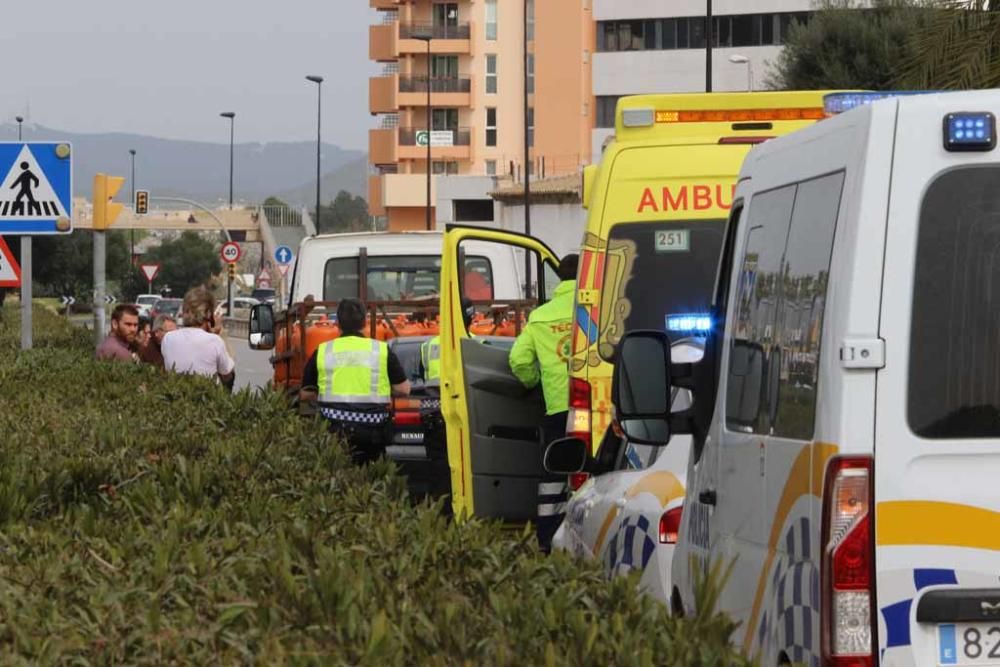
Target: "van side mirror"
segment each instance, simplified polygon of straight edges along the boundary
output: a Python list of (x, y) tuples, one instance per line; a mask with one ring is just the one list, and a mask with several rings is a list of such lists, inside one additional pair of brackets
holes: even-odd
[(263, 303), (252, 306), (250, 313), (248, 343), (250, 348), (256, 350), (268, 350), (273, 349), (275, 344), (274, 323), (274, 317), (272, 305), (268, 303)]
[(641, 330), (627, 333), (619, 342), (612, 382), (612, 399), (617, 423), (628, 439), (637, 444), (661, 445), (668, 443), (671, 437), (670, 427), (672, 396), (671, 363), (671, 343), (666, 333), (654, 330)]
[(572, 437), (567, 437), (551, 442), (546, 448), (543, 461), (544, 468), (550, 473), (561, 475), (568, 475), (581, 472), (586, 465), (589, 455), (587, 443), (580, 438)]

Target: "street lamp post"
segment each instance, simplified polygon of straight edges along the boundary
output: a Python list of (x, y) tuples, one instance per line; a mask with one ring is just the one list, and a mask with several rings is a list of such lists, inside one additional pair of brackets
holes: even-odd
[(426, 108), (426, 124), (427, 128), (426, 141), (426, 194), (425, 227), (429, 232), (433, 229), (432, 210), (432, 150), (431, 146), (432, 124), (432, 66), (431, 43), (433, 36), (433, 27), (430, 27), (427, 32), (414, 35), (414, 39), (426, 42), (427, 64), (427, 76), (426, 85), (427, 89)]
[(317, 136), (316, 159), (316, 225), (317, 232), (321, 231), (321, 123), (321, 85), (324, 80), (323, 76), (313, 75), (307, 75), (306, 80), (317, 84)]
[(222, 112), (219, 116), (230, 120), (230, 154), (229, 177), (229, 205), (230, 211), (233, 207), (233, 184), (234, 162), (234, 126), (235, 112)]
[(704, 30), (706, 43), (706, 77), (705, 92), (712, 92), (713, 88), (712, 77), (713, 79), (712, 66), (712, 54), (714, 43), (713, 14), (713, 7), (712, 0), (706, 0), (706, 11), (705, 26)]
[(22, 125), (24, 118), (19, 115), (15, 117), (18, 127), (18, 142), (22, 141)]
[(747, 68), (748, 83), (747, 86), (748, 92), (754, 92), (754, 85), (752, 65), (752, 61), (749, 57), (739, 54), (734, 54), (728, 57), (729, 63), (738, 64), (745, 64)]

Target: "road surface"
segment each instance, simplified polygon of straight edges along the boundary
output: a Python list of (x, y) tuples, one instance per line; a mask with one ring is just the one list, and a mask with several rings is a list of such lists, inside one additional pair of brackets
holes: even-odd
[(256, 351), (249, 348), (245, 338), (230, 337), (229, 342), (235, 356), (236, 368), (235, 389), (239, 390), (245, 387), (263, 388), (272, 376), (272, 369), (269, 359), (273, 351)]

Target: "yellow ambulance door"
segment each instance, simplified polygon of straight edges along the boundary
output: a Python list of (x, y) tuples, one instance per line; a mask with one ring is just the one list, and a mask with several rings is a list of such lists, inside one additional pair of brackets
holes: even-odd
[[(542, 474), (542, 440), (540, 428), (545, 409), (540, 387), (526, 389), (510, 370), (508, 356), (514, 333), (521, 330), (532, 307), (546, 300), (558, 283), (556, 255), (541, 241), (519, 234), (472, 227), (449, 226), (444, 236), (441, 277), (441, 404), (446, 426), (449, 465), (451, 472), (453, 509), (457, 518), (475, 516), (527, 522), (535, 517), (537, 484)], [(466, 328), (463, 317), (462, 299), (470, 300), (478, 312), (472, 328), (481, 334), (475, 339)], [(483, 276), (479, 276), (473, 286), (470, 265), (484, 274), (484, 258), (489, 268), (490, 294), (482, 292)], [(530, 286), (529, 298), (525, 298), (525, 284)]]

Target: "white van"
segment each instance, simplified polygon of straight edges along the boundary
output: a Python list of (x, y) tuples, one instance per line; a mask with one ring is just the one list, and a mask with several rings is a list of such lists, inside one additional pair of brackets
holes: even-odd
[[(620, 426), (626, 433), (661, 429), (659, 440), (669, 440), (668, 428), (694, 433), (682, 522), (673, 568), (674, 608), (688, 615), (696, 610), (695, 584), (714, 562), (731, 569), (718, 605), (739, 623), (735, 641), (761, 664), (1000, 665), (1000, 329), (1000, 153), (995, 149), (1000, 90), (900, 97), (873, 103), (755, 148), (744, 163), (732, 211), (715, 297), (714, 324), (702, 363), (687, 367), (653, 362), (670, 357), (664, 332), (634, 332), (621, 341), (614, 394)], [(692, 388), (694, 410), (670, 416), (663, 393), (675, 386)]]

